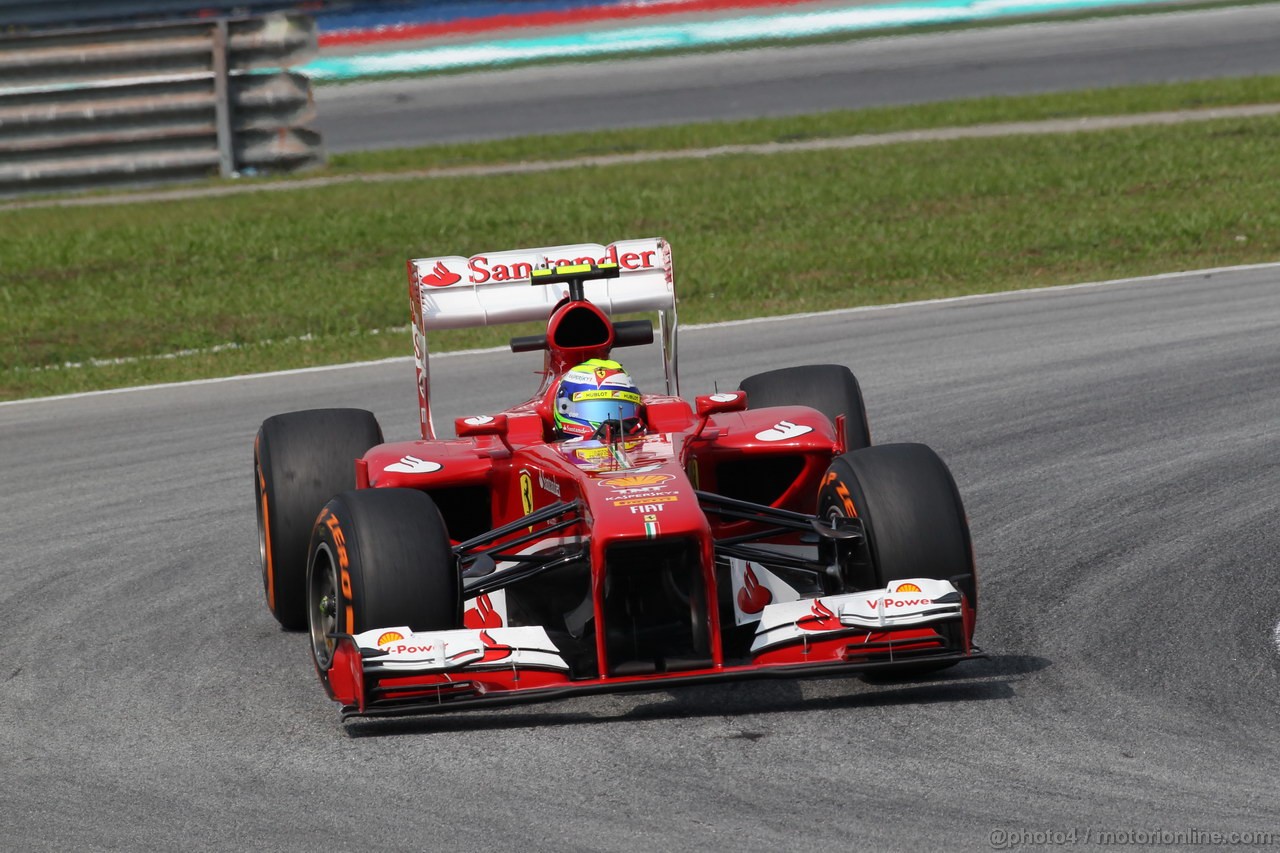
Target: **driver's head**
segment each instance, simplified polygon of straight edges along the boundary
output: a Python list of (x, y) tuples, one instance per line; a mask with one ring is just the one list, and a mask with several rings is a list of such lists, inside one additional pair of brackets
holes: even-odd
[(618, 422), (623, 433), (632, 431), (638, 423), (642, 395), (620, 363), (601, 359), (593, 359), (571, 368), (559, 382), (554, 401), (554, 421), (556, 431), (564, 437), (592, 437), (604, 422)]

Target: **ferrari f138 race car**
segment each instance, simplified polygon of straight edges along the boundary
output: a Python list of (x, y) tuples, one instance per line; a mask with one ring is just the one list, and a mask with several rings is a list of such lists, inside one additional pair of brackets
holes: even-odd
[[(386, 444), (374, 415), (354, 408), (303, 411), (269, 417), (257, 434), (254, 457), (261, 564), (268, 608), (285, 629), (308, 630), (316, 671), (345, 717), (398, 715), (752, 676), (816, 676), (861, 671), (914, 672), (941, 668), (982, 654), (972, 643), (978, 594), (966, 516), (953, 477), (934, 451), (921, 444), (871, 445), (861, 391), (853, 374), (843, 365), (813, 365), (772, 370), (743, 379), (736, 390), (683, 399), (678, 386), (676, 300), (670, 246), (660, 238), (411, 260), (408, 266), (422, 438)], [(510, 408), (456, 419), (455, 438), (438, 437), (432, 417), (427, 338), (435, 330), (544, 319), (547, 332), (511, 340), (513, 351), (544, 351), (543, 380), (531, 398)], [(653, 319), (614, 319), (637, 312), (656, 317), (667, 393), (642, 394), (612, 355), (615, 349), (654, 343)]]

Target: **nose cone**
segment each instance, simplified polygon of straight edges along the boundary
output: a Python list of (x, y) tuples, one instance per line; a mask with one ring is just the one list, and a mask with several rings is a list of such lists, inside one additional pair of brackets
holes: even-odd
[(606, 472), (593, 472), (584, 488), (584, 495), (593, 521), (592, 536), (598, 538), (602, 536), (612, 539), (649, 538), (706, 534), (709, 530), (705, 517), (699, 507), (696, 495), (686, 473), (674, 459), (635, 468)]

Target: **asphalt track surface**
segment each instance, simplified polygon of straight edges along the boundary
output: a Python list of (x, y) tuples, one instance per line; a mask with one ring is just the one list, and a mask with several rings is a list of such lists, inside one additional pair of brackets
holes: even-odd
[(1273, 5), (867, 39), (840, 43), (531, 67), (315, 88), (319, 129), (330, 152), (400, 147), (537, 134), (792, 115), (983, 96), (1042, 93), (1096, 87), (1280, 73), (1280, 5)]
[[(853, 850), (990, 849), (990, 832), (1280, 832), (1275, 770), (1280, 764), (1280, 660), (1273, 633), (1280, 616), (1280, 484), (1275, 463), (1280, 423), (1280, 266), (689, 330), (681, 338), (685, 395), (732, 386), (748, 372), (811, 362), (846, 362), (862, 379), (875, 441), (926, 441), (950, 463), (968, 505), (983, 588), (977, 638), (992, 656), (915, 683), (871, 684), (858, 679), (732, 683), (417, 719), (341, 724), (311, 671), (305, 636), (280, 632), (262, 604), (251, 483), (251, 443), (259, 421), (277, 411), (343, 404), (373, 409), (392, 440), (414, 434), (413, 383), (408, 361), (0, 406), (4, 630), (0, 637), (0, 822), (5, 850)], [(510, 403), (532, 388), (537, 356), (496, 353), (433, 361), (440, 417), (482, 413)]]

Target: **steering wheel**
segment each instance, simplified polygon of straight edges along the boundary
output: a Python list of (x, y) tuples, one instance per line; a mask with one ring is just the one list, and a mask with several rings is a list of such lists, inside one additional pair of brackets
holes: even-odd
[(643, 430), (643, 425), (639, 417), (634, 417), (623, 419), (607, 419), (601, 422), (592, 435), (593, 439), (607, 442), (621, 438), (625, 438), (641, 434)]

